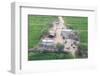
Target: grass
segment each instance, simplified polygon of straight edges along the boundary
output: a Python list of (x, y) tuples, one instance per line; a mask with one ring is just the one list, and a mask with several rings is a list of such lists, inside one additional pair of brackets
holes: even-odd
[(88, 43), (88, 32), (86, 31), (80, 31), (79, 35), (80, 37), (80, 42), (83, 43)]
[(57, 59), (72, 59), (73, 57), (70, 53), (60, 52), (43, 52), (35, 51), (33, 52), (29, 52), (28, 55), (28, 60), (47, 60), (50, 59), (48, 60)]
[[(87, 28), (88, 22), (88, 18), (86, 17), (78, 17), (70, 16), (66, 16), (64, 17), (65, 25), (68, 26), (69, 26), (76, 30), (88, 30), (88, 26)], [(66, 25), (69, 24), (71, 25)]]

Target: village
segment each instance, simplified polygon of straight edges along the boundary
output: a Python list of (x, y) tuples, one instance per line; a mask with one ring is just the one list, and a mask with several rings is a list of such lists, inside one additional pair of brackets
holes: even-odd
[[(55, 51), (59, 51), (70, 52), (74, 57), (77, 50), (78, 52), (78, 47), (80, 42), (79, 37), (79, 36), (76, 31), (67, 27), (68, 26), (64, 24), (64, 20), (62, 16), (59, 16), (57, 21), (55, 21), (51, 24), (53, 25), (49, 30), (49, 34), (42, 37), (40, 42), (39, 43), (38, 50), (42, 51), (46, 50), (47, 51), (52, 51), (50, 52)], [(59, 48), (60, 46), (60, 50)]]

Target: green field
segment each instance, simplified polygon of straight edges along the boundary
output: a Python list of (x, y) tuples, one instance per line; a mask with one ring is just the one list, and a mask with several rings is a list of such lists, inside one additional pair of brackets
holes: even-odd
[[(51, 23), (55, 20), (57, 20), (57, 16), (40, 16), (28, 15), (28, 47), (29, 49), (37, 46), (40, 41), (42, 35), (46, 32), (48, 32), (48, 30), (51, 26)], [(65, 25), (74, 30), (78, 30), (79, 32), (80, 41), (81, 43), (80, 48), (81, 50), (78, 54), (77, 58), (87, 58), (88, 48), (87, 50), (88, 46), (87, 48), (88, 44), (88, 18), (86, 17), (78, 17), (66, 16), (66, 17), (64, 16)], [(72, 55), (67, 53), (61, 52), (60, 53), (56, 52), (50, 52), (52, 53), (48, 52), (42, 52), (30, 51), (32, 52), (28, 52), (28, 60), (46, 60), (50, 59), (48, 60), (55, 59), (72, 59), (73, 57)], [(82, 55), (86, 54), (85, 55), (85, 56)]]

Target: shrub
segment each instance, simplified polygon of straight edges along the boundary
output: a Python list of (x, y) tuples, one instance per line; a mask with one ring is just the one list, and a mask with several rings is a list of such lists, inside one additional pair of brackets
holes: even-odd
[(64, 50), (64, 45), (59, 43), (56, 45), (56, 46), (59, 52), (65, 51)]
[(89, 57), (88, 56), (88, 47), (89, 46), (85, 45), (80, 44), (79, 46), (78, 57), (85, 58)]

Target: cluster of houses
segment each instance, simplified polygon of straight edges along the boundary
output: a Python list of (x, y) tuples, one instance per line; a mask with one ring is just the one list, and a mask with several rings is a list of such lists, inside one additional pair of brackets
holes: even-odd
[(71, 52), (75, 53), (78, 49), (79, 41), (79, 37), (75, 31), (71, 29), (69, 29), (64, 25), (64, 21), (62, 17), (58, 17), (58, 21), (53, 22), (53, 26), (49, 31), (49, 32), (48, 36), (45, 37), (41, 39), (41, 41), (39, 45), (39, 48), (42, 52), (43, 50), (50, 51), (58, 51), (57, 45), (58, 43), (64, 45), (63, 51), (67, 52)]

